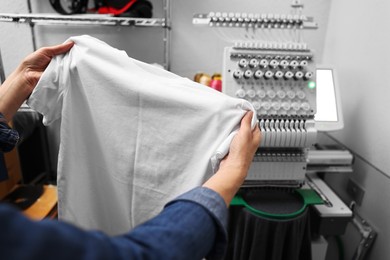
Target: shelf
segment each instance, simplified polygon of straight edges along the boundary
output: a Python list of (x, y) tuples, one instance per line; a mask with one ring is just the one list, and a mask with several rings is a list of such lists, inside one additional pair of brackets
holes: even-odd
[(0, 13), (0, 22), (8, 22), (33, 24), (42, 25), (95, 25), (99, 26), (103, 25), (108, 26), (123, 26), (146, 27), (159, 27), (168, 28), (164, 18), (137, 18), (119, 17), (115, 17), (108, 15), (93, 14), (79, 15), (67, 15), (45, 14), (22, 14)]

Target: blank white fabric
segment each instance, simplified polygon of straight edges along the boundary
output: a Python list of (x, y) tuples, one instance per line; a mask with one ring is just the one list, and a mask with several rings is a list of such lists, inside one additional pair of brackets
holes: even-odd
[[(169, 200), (201, 184), (213, 174), (212, 163), (215, 171), (218, 166), (219, 159), (227, 153), (231, 139), (239, 126), (241, 119), (246, 112), (253, 109), (249, 102), (231, 97), (182, 77), (128, 57), (126, 53), (109, 46), (105, 43), (89, 36), (77, 36), (69, 39), (76, 43), (69, 53), (53, 58), (28, 101), (28, 105), (44, 115), (43, 121), (47, 125), (57, 120), (61, 120), (60, 147), (58, 158), (58, 174), (59, 218), (88, 229), (100, 229), (111, 235), (122, 233), (158, 214)], [(251, 125), (257, 124), (255, 116)]]

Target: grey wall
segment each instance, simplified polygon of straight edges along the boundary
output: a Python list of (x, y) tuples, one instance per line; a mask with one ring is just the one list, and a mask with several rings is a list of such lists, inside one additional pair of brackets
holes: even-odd
[[(353, 174), (347, 176), (339, 175), (329, 175), (327, 180), (334, 188), (348, 203), (351, 199), (345, 191), (349, 177), (365, 190), (365, 195), (361, 205), (357, 207), (357, 212), (378, 230), (378, 236), (372, 251), (368, 258), (373, 260), (390, 259), (390, 229), (389, 225), (390, 215), (390, 208), (387, 204), (390, 200), (390, 134), (390, 124), (387, 119), (390, 111), (390, 80), (388, 76), (390, 72), (390, 36), (389, 32), (390, 18), (390, 2), (386, 0), (365, 1), (361, 0), (339, 0), (332, 3), (323, 58), (323, 62), (332, 64), (337, 68), (339, 84), (341, 89), (345, 126), (343, 130), (332, 134), (335, 139), (349, 148), (356, 156), (356, 160)], [(346, 249), (346, 259), (350, 259), (354, 249), (351, 242), (356, 240), (356, 235), (351, 226), (344, 238)]]
[[(15, 24), (11, 23), (0, 23), (0, 49), (5, 70), (5, 74), (8, 75), (13, 71), (23, 58), (33, 51), (32, 44), (32, 40), (29, 26)], [(0, 5), (0, 13), (28, 13), (27, 1), (19, 1), (5, 0)]]

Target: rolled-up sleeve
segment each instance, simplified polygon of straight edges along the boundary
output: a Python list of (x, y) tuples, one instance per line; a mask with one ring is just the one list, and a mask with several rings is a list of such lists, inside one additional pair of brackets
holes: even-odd
[(33, 222), (7, 206), (0, 204), (0, 250), (5, 259), (136, 259), (174, 259), (199, 260), (205, 257), (209, 259), (223, 259), (227, 240), (226, 231), (227, 208), (222, 198), (215, 192), (206, 188), (196, 188), (170, 202), (159, 215), (125, 234), (114, 237), (109, 237), (101, 232), (93, 231), (87, 232), (65, 223), (47, 220)]
[(215, 243), (212, 249), (209, 253), (207, 258), (212, 259), (218, 259), (222, 258), (226, 249), (227, 241), (227, 220), (228, 210), (224, 201), (222, 197), (216, 192), (208, 188), (202, 187), (198, 187), (180, 196), (171, 202), (166, 205), (168, 206), (177, 202), (182, 201), (188, 201), (199, 205), (210, 214), (215, 222), (217, 229), (216, 238)]
[(0, 152), (8, 152), (12, 150), (15, 147), (19, 140), (19, 135), (17, 131), (9, 127), (6, 120), (2, 114), (0, 112)]
[[(225, 203), (221, 196), (213, 190), (202, 187), (198, 187), (178, 197), (167, 204), (162, 212), (156, 217), (135, 228), (128, 236), (138, 241), (137, 245), (143, 245), (140, 247), (137, 246), (136, 250), (144, 251), (151, 259), (191, 259), (198, 260), (205, 257), (208, 259), (223, 259), (227, 244), (227, 208)], [(148, 249), (146, 253), (145, 247)]]

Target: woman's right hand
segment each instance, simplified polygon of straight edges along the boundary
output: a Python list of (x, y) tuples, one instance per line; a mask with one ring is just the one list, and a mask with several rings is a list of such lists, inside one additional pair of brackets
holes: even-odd
[(261, 133), (258, 124), (253, 130), (251, 127), (251, 123), (253, 115), (252, 111), (245, 114), (241, 121), (241, 125), (239, 131), (233, 139), (230, 145), (229, 153), (227, 155), (222, 161), (219, 168), (226, 168), (235, 169), (242, 173), (246, 175), (248, 171), (256, 151), (258, 149), (261, 138)]
[(228, 206), (247, 176), (248, 171), (261, 139), (261, 134), (258, 125), (253, 129), (251, 127), (251, 123), (253, 112), (248, 112), (242, 119), (240, 128), (236, 135), (233, 139), (230, 146), (229, 152), (225, 158), (221, 161), (219, 170), (202, 186), (211, 189), (220, 194), (227, 206)]

